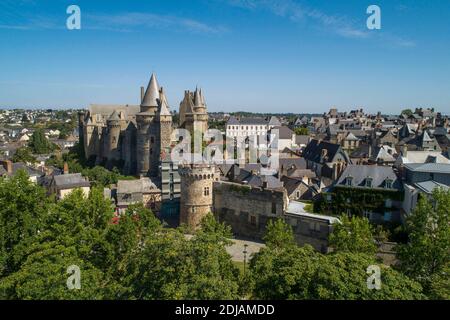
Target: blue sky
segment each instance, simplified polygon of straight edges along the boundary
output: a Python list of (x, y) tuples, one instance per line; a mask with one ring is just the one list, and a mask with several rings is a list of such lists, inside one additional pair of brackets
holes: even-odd
[[(152, 72), (156, 72), (161, 86), (165, 87), (171, 107), (177, 109), (185, 89), (203, 88), (210, 111), (294, 112), (298, 113), (323, 112), (333, 106), (343, 110), (362, 107), (371, 112), (398, 113), (402, 108), (432, 107), (450, 114), (450, 0), (367, 1), (363, 0), (334, 1), (270, 0), (151, 0), (145, 1), (49, 0), (1, 0), (0, 5), (0, 107), (85, 107), (91, 103), (139, 104), (139, 86), (146, 85)], [(366, 25), (366, 8), (372, 4), (380, 5), (382, 24), (381, 30), (367, 30)], [(66, 30), (66, 7), (76, 3), (81, 9), (81, 30)]]

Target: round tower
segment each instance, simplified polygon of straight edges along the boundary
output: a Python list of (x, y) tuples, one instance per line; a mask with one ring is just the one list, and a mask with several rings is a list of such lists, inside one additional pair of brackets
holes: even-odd
[(202, 164), (181, 164), (179, 167), (179, 171), (181, 183), (180, 206), (180, 224), (184, 224), (193, 229), (199, 228), (202, 218), (212, 211), (213, 203), (212, 190), (214, 181), (218, 180), (219, 175), (216, 171), (216, 165), (208, 164), (200, 163)]
[(154, 118), (144, 113), (139, 113), (136, 115), (137, 131), (137, 143), (136, 145), (137, 173), (146, 176), (150, 168), (150, 136), (149, 132), (150, 126)]
[(121, 129), (121, 120), (119, 114), (115, 110), (107, 120), (108, 134), (108, 141), (107, 154), (108, 160), (120, 160), (119, 141)]

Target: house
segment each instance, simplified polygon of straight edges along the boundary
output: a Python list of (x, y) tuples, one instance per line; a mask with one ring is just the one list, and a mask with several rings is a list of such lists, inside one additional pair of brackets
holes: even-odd
[(319, 178), (323, 177), (331, 180), (335, 180), (350, 161), (349, 157), (339, 144), (335, 144), (325, 141), (320, 141), (316, 139), (312, 139), (303, 152), (303, 156), (307, 163), (307, 168), (313, 170)]
[(355, 215), (367, 217), (371, 221), (376, 223), (391, 222), (397, 223), (400, 222), (402, 202), (403, 200), (403, 190), (401, 180), (394, 171), (392, 167), (371, 165), (348, 165), (337, 181), (324, 196), (325, 202), (324, 206), (330, 211), (336, 214), (340, 214), (345, 213), (349, 215)]
[(267, 136), (268, 131), (274, 127), (278, 127), (281, 126), (281, 122), (275, 117), (271, 117), (270, 119), (260, 118), (243, 118), (239, 119), (233, 116), (227, 121), (226, 128), (226, 136), (233, 138), (241, 137), (260, 136)]
[(125, 212), (129, 205), (138, 203), (142, 203), (145, 207), (150, 209), (155, 212), (159, 212), (161, 207), (161, 190), (147, 177), (143, 177), (138, 180), (119, 180), (117, 184), (116, 192), (116, 200), (118, 211), (121, 214)]
[(84, 195), (88, 198), (90, 190), (90, 182), (81, 175), (81, 173), (76, 173), (70, 174), (66, 173), (61, 175), (54, 175), (50, 183), (49, 188), (49, 193), (53, 193), (56, 194), (57, 199), (62, 199), (72, 192), (73, 190), (77, 189), (81, 189)]
[(450, 163), (411, 163), (404, 165), (405, 178), (408, 183), (413, 184), (421, 182), (430, 181), (434, 181), (445, 185), (450, 186)]
[(308, 183), (305, 183), (302, 179), (296, 178), (292, 178), (285, 176), (284, 175), (281, 179), (282, 183), (287, 192), (288, 198), (293, 201), (302, 200), (303, 195), (308, 191), (310, 187), (309, 187)]
[(37, 183), (40, 178), (46, 174), (42, 171), (36, 169), (27, 165), (27, 164), (20, 162), (13, 163), (12, 161), (8, 160), (0, 160), (0, 176), (6, 177), (15, 175), (19, 170), (23, 170), (24, 171), (28, 174), (30, 182)]
[(277, 150), (280, 151), (284, 150), (286, 148), (291, 148), (294, 144), (295, 146), (295, 135), (293, 131), (287, 127), (285, 126), (278, 126), (274, 127), (269, 130), (269, 134), (273, 136), (278, 138), (276, 141), (275, 139), (276, 145), (272, 145), (272, 148)]
[(373, 163), (381, 165), (393, 165), (396, 160), (397, 153), (396, 149), (390, 146), (386, 145), (381, 145), (383, 146), (373, 148), (373, 151), (369, 159), (370, 162)]
[(437, 188), (441, 188), (447, 191), (450, 187), (444, 184), (437, 182), (433, 180), (429, 180), (427, 181), (419, 182), (411, 184), (407, 182), (404, 185), (405, 194), (403, 204), (404, 216), (401, 217), (403, 221), (410, 215), (411, 215), (417, 204), (421, 196), (428, 197), (430, 200), (434, 190)]
[(341, 144), (342, 144), (344, 150), (349, 150), (347, 151), (353, 150), (359, 147), (359, 146), (361, 139), (357, 138), (352, 132), (349, 132), (344, 139), (343, 139)]
[(391, 147), (394, 147), (399, 141), (396, 135), (392, 129), (388, 130), (384, 130), (375, 132), (375, 134), (374, 145), (378, 146), (383, 145), (387, 145)]
[(441, 152), (437, 151), (409, 151), (405, 148), (404, 148), (401, 155), (397, 159), (394, 164), (395, 167), (401, 169), (405, 164), (422, 163), (450, 163), (450, 159), (446, 158)]

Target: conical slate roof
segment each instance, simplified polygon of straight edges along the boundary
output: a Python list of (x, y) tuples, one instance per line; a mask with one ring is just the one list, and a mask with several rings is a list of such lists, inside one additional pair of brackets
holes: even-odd
[(114, 111), (110, 116), (107, 121), (119, 121), (120, 119), (120, 117), (117, 111), (118, 110), (114, 110)]
[(199, 92), (200, 94), (201, 104), (205, 106), (206, 106), (206, 104), (203, 94), (202, 90), (200, 87), (200, 92)]
[(143, 99), (141, 103), (141, 106), (146, 107), (154, 107), (158, 106), (159, 92), (159, 87), (154, 73), (153, 72)]
[(194, 106), (201, 106), (202, 102), (201, 104), (201, 99), (200, 94), (198, 88), (196, 88), (194, 95)]
[(169, 108), (165, 94), (163, 88), (161, 88), (160, 95), (161, 104), (160, 115), (165, 116), (170, 116), (171, 114), (169, 110)]

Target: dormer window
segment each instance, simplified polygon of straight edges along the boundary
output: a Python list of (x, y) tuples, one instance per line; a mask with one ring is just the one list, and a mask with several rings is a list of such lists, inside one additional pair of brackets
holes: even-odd
[(349, 176), (346, 178), (346, 185), (348, 186), (352, 186), (353, 177)]
[(373, 179), (371, 177), (367, 177), (365, 181), (365, 185), (367, 188), (371, 188), (372, 187), (372, 183)]
[(388, 189), (392, 189), (392, 185), (393, 181), (390, 179), (386, 179), (385, 182), (385, 188)]

